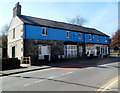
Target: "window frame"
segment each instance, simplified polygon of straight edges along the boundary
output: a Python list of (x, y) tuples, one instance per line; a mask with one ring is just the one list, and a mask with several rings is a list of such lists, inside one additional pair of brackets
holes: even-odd
[(89, 34), (89, 40), (93, 40), (93, 38), (92, 34)]
[(79, 35), (79, 39), (82, 39), (83, 37), (82, 33), (80, 32), (77, 34)]
[(64, 45), (64, 54), (66, 58), (76, 58), (77, 56), (77, 45)]
[(66, 31), (67, 37), (68, 38), (70, 38), (70, 31)]
[(105, 35), (104, 40), (104, 42), (107, 42), (107, 37)]
[(100, 37), (101, 36), (97, 35), (97, 41), (100, 41)]
[[(48, 28), (46, 27), (42, 27), (42, 32), (41, 30), (42, 36), (48, 36)], [(43, 32), (44, 32), (44, 33), (43, 34)]]

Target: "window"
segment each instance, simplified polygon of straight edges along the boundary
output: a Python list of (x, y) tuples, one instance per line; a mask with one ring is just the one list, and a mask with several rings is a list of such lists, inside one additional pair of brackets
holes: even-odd
[(48, 32), (46, 27), (43, 27), (42, 30), (42, 36), (48, 36)]
[(107, 42), (107, 37), (104, 37), (104, 42)]
[(70, 31), (67, 31), (67, 38), (70, 38)]
[(13, 30), (13, 40), (15, 37), (15, 27)]
[(89, 40), (92, 40), (92, 34), (89, 34)]
[(97, 41), (100, 41), (100, 37), (101, 36), (97, 35)]
[(64, 53), (67, 58), (72, 58), (77, 57), (77, 45), (65, 45), (64, 48)]
[(79, 39), (82, 39), (82, 33), (79, 33)]

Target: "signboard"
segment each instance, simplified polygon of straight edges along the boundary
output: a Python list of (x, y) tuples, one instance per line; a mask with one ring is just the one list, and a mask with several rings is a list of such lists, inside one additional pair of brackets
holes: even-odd
[(94, 46), (94, 44), (84, 44), (87, 46)]

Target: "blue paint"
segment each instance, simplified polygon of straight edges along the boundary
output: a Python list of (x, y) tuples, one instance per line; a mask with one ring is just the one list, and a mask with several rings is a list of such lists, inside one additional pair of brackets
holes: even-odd
[(106, 42), (105, 40), (105, 36), (99, 36), (100, 40), (99, 38), (99, 41), (97, 41), (97, 35), (92, 35), (93, 39), (91, 40), (89, 40), (89, 34), (85, 34), (85, 42), (88, 43), (96, 43), (105, 44), (109, 44), (109, 37), (106, 37)]
[[(109, 37), (107, 37), (107, 42), (104, 41), (104, 36), (100, 36), (100, 41), (97, 41), (97, 35), (93, 35), (94, 39), (93, 37), (93, 40), (89, 40), (89, 34), (83, 33), (82, 34), (82, 39), (79, 39), (79, 32), (70, 31), (70, 38), (67, 38), (66, 30), (57, 29), (53, 28), (48, 28), (48, 36), (42, 36), (42, 27), (40, 26), (26, 25), (24, 25), (24, 39), (34, 39), (49, 40), (53, 40), (68, 41), (80, 42), (93, 43), (108, 44), (109, 44)], [(84, 41), (84, 37), (85, 35), (85, 39)]]

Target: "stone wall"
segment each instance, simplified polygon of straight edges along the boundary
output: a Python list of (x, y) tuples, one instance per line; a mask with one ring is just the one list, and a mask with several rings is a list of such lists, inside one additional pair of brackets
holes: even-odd
[[(24, 40), (24, 56), (26, 57), (30, 56), (35, 60), (36, 59), (37, 61), (38, 57), (38, 49), (39, 45), (49, 45), (51, 48), (51, 55), (50, 53), (51, 57), (51, 60), (55, 60), (58, 59), (58, 55), (60, 59), (61, 57), (62, 59), (62, 55), (64, 55), (64, 45), (66, 44), (70, 44), (71, 46), (72, 42), (69, 43), (69, 42), (66, 43), (65, 41), (61, 41), (49, 40), (41, 40), (27, 39), (28, 40)], [(72, 43), (78, 46), (82, 46), (84, 44), (80, 43), (76, 43), (74, 42)], [(77, 48), (78, 51), (77, 52), (79, 53), (79, 51)], [(79, 58), (79, 54), (78, 55)]]

